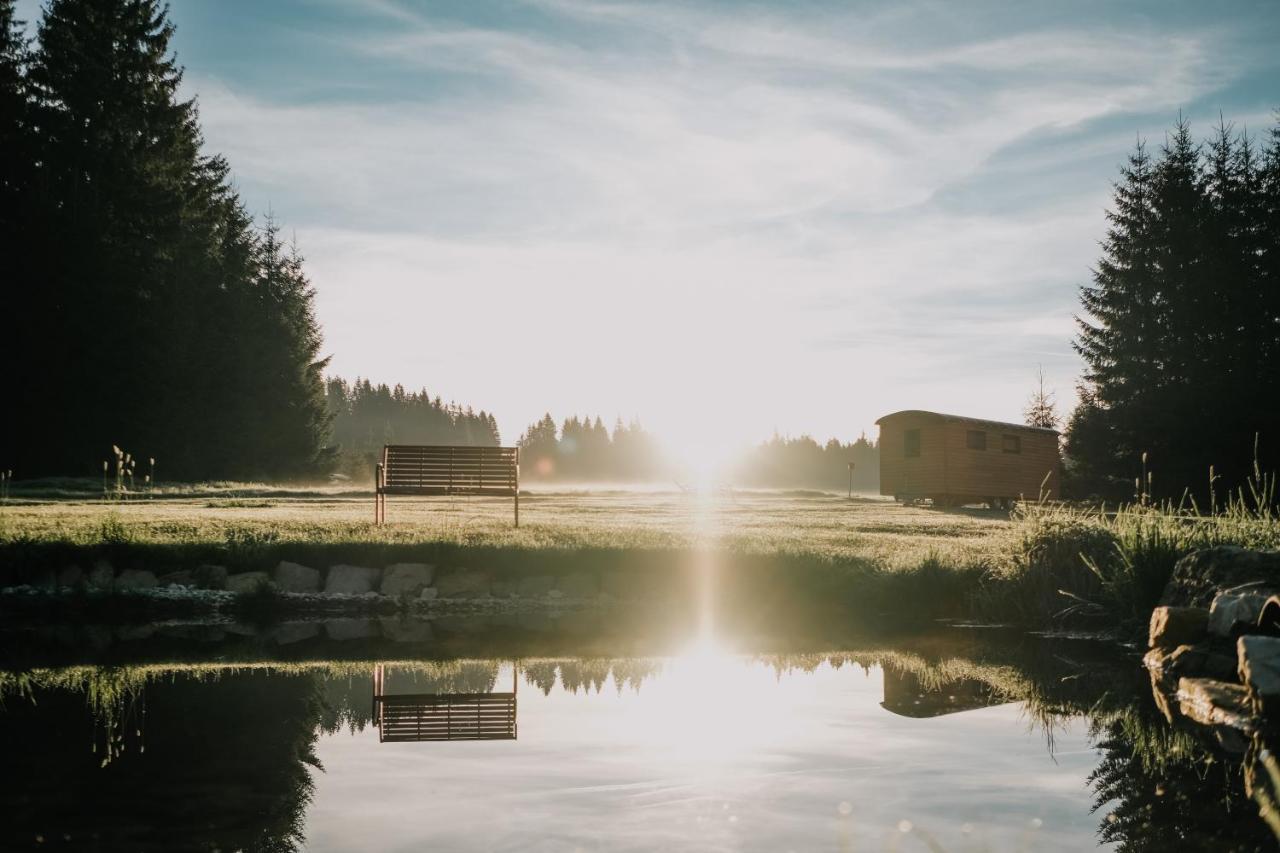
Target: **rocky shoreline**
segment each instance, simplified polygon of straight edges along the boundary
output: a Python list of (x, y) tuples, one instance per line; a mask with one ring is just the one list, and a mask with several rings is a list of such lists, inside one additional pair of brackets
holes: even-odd
[(1234, 757), (1243, 759), (1244, 789), (1258, 806), (1260, 814), (1280, 838), (1280, 763), (1271, 747), (1280, 745), (1280, 551), (1251, 551), (1230, 545), (1195, 552), (1180, 560), (1151, 618), (1144, 664), (1150, 673), (1155, 703), (1168, 721)]
[(583, 571), (505, 577), (480, 569), (453, 567), (440, 569), (428, 563), (395, 563), (381, 568), (339, 564), (319, 569), (283, 560), (273, 570), (230, 573), (221, 565), (209, 565), (160, 575), (136, 568), (117, 569), (107, 560), (97, 560), (88, 571), (74, 565), (56, 573), (49, 571), (31, 583), (0, 589), (0, 601), (19, 606), (56, 607), (60, 602), (99, 603), (127, 600), (162, 609), (166, 603), (196, 609), (209, 616), (228, 613), (245, 600), (261, 595), (272, 609), (288, 613), (333, 614), (353, 613), (488, 614), (607, 607), (622, 601), (646, 600), (654, 597), (625, 572), (592, 573)]

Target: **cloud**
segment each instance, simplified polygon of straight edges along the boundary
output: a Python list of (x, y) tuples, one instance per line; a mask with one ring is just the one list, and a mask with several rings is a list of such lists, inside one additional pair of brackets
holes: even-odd
[[(299, 233), (310, 258), (335, 369), (435, 387), (498, 413), (508, 438), (546, 408), (642, 415), (674, 430), (694, 412), (736, 419), (743, 439), (775, 427), (850, 435), (889, 409), (925, 406), (1015, 417), (1037, 360), (1066, 388), (1076, 370), (1068, 345), (1076, 291), (1096, 253), (1109, 181), (1134, 132), (1105, 126), (1116, 115), (1149, 126), (1237, 74), (1220, 31), (1116, 33), (1105, 26), (955, 34), (922, 25), (925, 6), (874, 14), (772, 12), (755, 7), (638, 6), (546, 0), (528, 6), (541, 17), (523, 27), (442, 19), (409, 4), (367, 0), (376, 25), (329, 37), (355, 68), (378, 67), (381, 88), (345, 89), (303, 102), (250, 92), (230, 77), (192, 70), (210, 146), (228, 155), (251, 207), (274, 206)], [(475, 316), (493, 316), (492, 339), (474, 343), (464, 330), (427, 341), (415, 338), (422, 316)], [(513, 357), (542, 371), (536, 384), (511, 369)], [(857, 394), (830, 395), (833, 373)]]

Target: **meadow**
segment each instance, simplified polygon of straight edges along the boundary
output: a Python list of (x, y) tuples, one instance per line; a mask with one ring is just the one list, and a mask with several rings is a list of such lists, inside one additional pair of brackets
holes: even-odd
[(413, 561), (489, 569), (508, 576), (548, 570), (632, 570), (664, 583), (696, 566), (715, 565), (724, 586), (741, 585), (743, 595), (776, 595), (781, 590), (870, 613), (981, 619), (1041, 626), (1073, 623), (1130, 629), (1145, 622), (1177, 559), (1195, 549), (1223, 544), (1280, 548), (1280, 520), (1261, 503), (1242, 494), (1212, 515), (1141, 502), (1117, 509), (1026, 503), (1012, 513), (975, 508), (938, 509), (898, 505), (884, 498), (809, 491), (576, 489), (532, 489), (521, 496), (521, 527), (512, 526), (510, 501), (484, 498), (392, 498), (385, 526), (374, 525), (370, 493), (337, 487), (295, 488), (233, 483), (178, 486), (106, 499), (80, 484), (52, 482), (14, 490), (0, 514), (0, 586), (21, 583), (34, 573), (100, 558), (161, 573), (208, 563), (222, 564), (234, 571), (268, 568), (285, 559), (312, 565), (377, 565)]

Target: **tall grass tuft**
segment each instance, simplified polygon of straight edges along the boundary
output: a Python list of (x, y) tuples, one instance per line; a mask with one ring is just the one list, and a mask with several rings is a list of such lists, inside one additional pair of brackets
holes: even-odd
[(1115, 509), (1075, 507), (1041, 501), (1020, 506), (1014, 515), (1019, 527), (1008, 563), (994, 577), (995, 584), (986, 597), (988, 607), (1012, 607), (1020, 621), (1038, 622), (1094, 620), (1120, 626), (1145, 623), (1181, 557), (1200, 549), (1223, 545), (1262, 549), (1280, 547), (1280, 518), (1276, 511), (1276, 476), (1263, 473), (1256, 462), (1248, 482), (1220, 503), (1212, 488), (1217, 474), (1210, 470), (1211, 509), (1204, 513), (1189, 496), (1176, 503), (1155, 501), (1151, 496), (1152, 473), (1144, 469), (1142, 478), (1135, 481), (1135, 501)]

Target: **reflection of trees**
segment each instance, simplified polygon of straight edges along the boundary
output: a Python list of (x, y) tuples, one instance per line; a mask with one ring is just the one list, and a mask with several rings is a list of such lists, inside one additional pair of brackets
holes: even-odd
[(0, 832), (0, 849), (25, 848), (36, 836), (104, 849), (293, 851), (301, 844), (305, 812), (313, 787), (309, 768), (318, 767), (313, 748), (320, 704), (311, 677), (239, 673), (206, 684), (191, 678), (152, 682), (145, 687), (146, 716), (116, 718), (132, 726), (138, 747), (123, 750), (107, 765), (92, 747), (100, 725), (86, 707), (85, 696), (63, 691), (33, 690), (30, 702), (8, 701), (0, 718), (0, 753), (5, 756), (5, 772), (0, 774), (0, 799), (14, 807)]
[[(285, 851), (301, 846), (304, 812), (311, 796), (316, 731), (362, 730), (369, 722), (372, 662), (303, 661), (290, 663), (49, 669), (0, 674), (0, 757), (0, 797), (14, 817), (0, 829), (0, 849), (29, 846), (33, 837), (84, 839), (97, 832), (102, 847), (138, 850), (203, 849)], [(883, 669), (887, 686), (912, 700), (946, 698), (945, 710), (996, 701), (1020, 701), (1051, 743), (1054, 728), (1071, 717), (1087, 717), (1102, 758), (1091, 778), (1102, 837), (1125, 851), (1271, 850), (1275, 844), (1243, 789), (1239, 757), (1198, 733), (1169, 726), (1153, 707), (1148, 680), (1134, 658), (1117, 657), (1114, 648), (1098, 644), (1066, 645), (998, 637), (994, 641), (930, 642), (920, 639), (836, 654), (769, 655), (757, 658), (781, 674), (847, 666)], [(599, 657), (520, 660), (522, 681), (547, 694), (558, 684), (569, 693), (638, 689), (664, 666), (660, 658)], [(510, 688), (497, 682), (509, 659), (388, 662), (390, 685), (396, 692), (471, 693)], [(103, 767), (107, 741), (114, 757)]]
[(1092, 732), (1104, 757), (1089, 778), (1095, 793), (1095, 811), (1103, 815), (1099, 833), (1103, 841), (1115, 843), (1121, 853), (1144, 851), (1213, 851), (1217, 853), (1242, 853), (1274, 850), (1276, 841), (1258, 815), (1257, 806), (1246, 796), (1242, 782), (1240, 757), (1227, 754), (1187, 732), (1171, 728), (1149, 702), (1147, 707), (1136, 706), (1105, 721), (1094, 721)]

